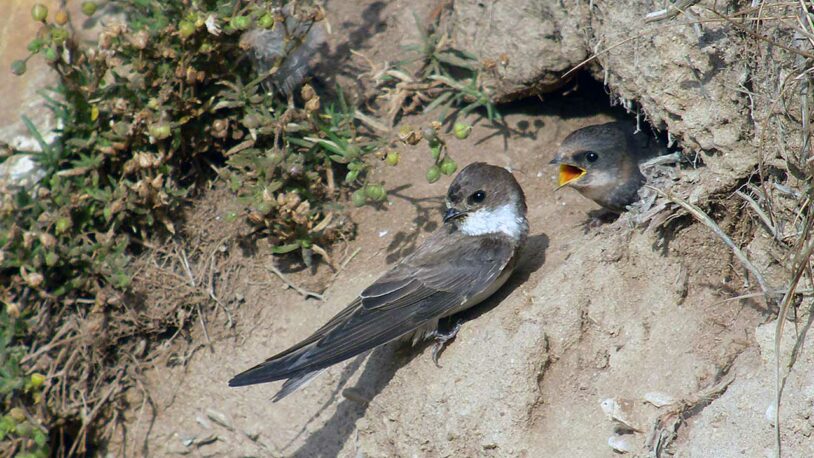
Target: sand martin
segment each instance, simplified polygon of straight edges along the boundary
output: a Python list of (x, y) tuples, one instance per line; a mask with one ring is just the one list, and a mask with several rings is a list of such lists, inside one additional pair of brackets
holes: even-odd
[(368, 287), (342, 311), (307, 339), (231, 379), (229, 386), (241, 386), (287, 379), (274, 398), (275, 402), (296, 390), (328, 367), (400, 338), (410, 338), (415, 342), (430, 338), (436, 338), (436, 350), (456, 332), (457, 328), (445, 335), (437, 330), (439, 320), (471, 307), (484, 300), (504, 284), (514, 269), (528, 233), (524, 192), (512, 174), (505, 169), (484, 163), (473, 163), (462, 169), (449, 187), (442, 226), (432, 234), (414, 251)]
[(565, 138), (551, 163), (559, 166), (558, 183), (560, 187), (567, 186), (573, 187), (586, 197), (612, 212), (621, 213), (627, 206), (639, 199), (638, 190), (646, 181), (638, 166), (641, 161), (657, 154), (658, 145), (642, 132), (634, 134), (635, 127), (632, 123), (622, 122), (609, 123), (584, 127), (573, 132)]

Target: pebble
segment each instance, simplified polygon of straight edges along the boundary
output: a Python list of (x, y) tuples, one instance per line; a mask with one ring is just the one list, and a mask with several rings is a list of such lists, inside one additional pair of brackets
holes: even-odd
[(0, 189), (11, 190), (22, 189), (30, 189), (40, 181), (45, 175), (45, 171), (40, 165), (36, 163), (30, 155), (18, 154), (10, 157), (0, 164)]
[(212, 426), (210, 421), (206, 418), (201, 415), (197, 415), (195, 419), (197, 423), (206, 429), (212, 429)]
[(211, 408), (207, 409), (206, 414), (208, 418), (217, 424), (231, 431), (234, 429), (231, 421), (225, 414)]
[(659, 408), (665, 406), (670, 405), (676, 403), (676, 399), (667, 394), (660, 392), (647, 392), (643, 397), (644, 401), (649, 403)]
[(774, 425), (776, 408), (773, 401), (768, 407), (766, 410), (765, 415), (766, 420), (772, 425)]
[(634, 447), (631, 442), (629, 437), (615, 435), (608, 438), (608, 444), (610, 448), (619, 453), (629, 453), (633, 451)]

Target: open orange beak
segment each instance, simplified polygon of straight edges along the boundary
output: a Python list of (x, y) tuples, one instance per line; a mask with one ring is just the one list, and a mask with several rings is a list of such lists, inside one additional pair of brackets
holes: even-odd
[(579, 167), (574, 166), (566, 164), (559, 164), (559, 170), (558, 183), (559, 187), (561, 187), (580, 178), (586, 174), (586, 170)]

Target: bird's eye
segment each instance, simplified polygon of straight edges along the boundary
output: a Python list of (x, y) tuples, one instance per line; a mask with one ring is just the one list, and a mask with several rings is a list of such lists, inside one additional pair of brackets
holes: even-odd
[(589, 151), (585, 153), (585, 158), (587, 161), (592, 163), (598, 160), (599, 157), (598, 154), (592, 151)]
[(486, 196), (485, 191), (479, 190), (477, 191), (471, 195), (470, 200), (474, 203), (482, 203)]

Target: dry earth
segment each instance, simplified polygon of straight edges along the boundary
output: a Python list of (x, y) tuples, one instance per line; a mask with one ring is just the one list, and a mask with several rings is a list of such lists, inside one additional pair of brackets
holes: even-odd
[[(693, 225), (666, 239), (625, 226), (624, 221), (586, 231), (584, 225), (595, 206), (570, 190), (554, 191), (553, 170), (547, 164), (558, 141), (572, 129), (610, 119), (595, 91), (586, 98), (580, 93), (512, 107), (505, 117), (508, 125), (528, 132), (506, 139), (481, 124), (467, 141), (453, 143), (454, 154), (462, 161), (486, 161), (512, 168), (527, 194), (532, 235), (521, 269), (501, 292), (471, 313), (456, 340), (441, 356), (442, 369), (434, 367), (427, 349), (394, 344), (330, 370), (299, 393), (273, 404), (274, 384), (238, 389), (227, 388), (226, 381), (233, 375), (309, 335), (438, 224), (442, 194), (450, 178), (431, 186), (422, 181), (428, 154), (421, 148), (404, 152), (402, 164), (383, 176), (395, 191), (383, 208), (363, 208), (352, 213), (359, 226), (358, 238), (333, 250), (339, 262), (351, 259), (334, 279), (329, 269), (322, 265), (315, 276), (305, 271), (289, 273), (289, 279), (305, 288), (324, 292), (327, 301), (307, 300), (284, 286), (264, 268), (273, 258), (261, 250), (246, 254), (234, 242), (223, 245), (233, 265), (243, 266), (224, 289), (221, 299), (233, 305), (236, 328), (227, 330), (223, 313), (208, 316), (210, 348), (200, 328), (194, 330), (186, 364), (166, 364), (179, 356), (158, 359), (146, 379), (154, 410), (134, 391), (127, 435), (116, 454), (164, 456), (175, 453), (224, 456), (611, 456), (608, 440), (614, 435), (614, 425), (600, 406), (608, 398), (631, 402), (631, 423), (643, 432), (623, 436), (636, 454), (641, 452), (655, 420), (676, 405), (657, 408), (644, 402), (646, 394), (656, 392), (678, 401), (692, 398), (733, 374), (743, 395), (714, 402), (679, 430), (678, 455), (738, 456), (772, 448), (772, 429), (764, 414), (772, 399), (771, 357), (761, 345), (769, 345), (769, 313), (751, 300), (722, 302), (744, 289), (742, 274), (725, 247), (704, 228)], [(186, 238), (215, 246), (236, 228), (213, 223), (231, 211), (228, 193), (212, 192), (190, 209)], [(753, 439), (744, 442), (741, 428), (748, 423)]]
[[(231, 266), (241, 266), (221, 288), (221, 299), (232, 307), (235, 328), (227, 328), (223, 312), (208, 316), (207, 338), (199, 327), (171, 358), (158, 359), (144, 381), (151, 401), (133, 391), (126, 435), (113, 442), (110, 451), (125, 455), (284, 456), (613, 456), (612, 444), (635, 455), (646, 455), (655, 434), (677, 433), (671, 449), (679, 456), (759, 456), (771, 454), (774, 433), (767, 412), (773, 401), (773, 315), (754, 299), (726, 300), (752, 291), (737, 261), (710, 231), (684, 218), (660, 234), (629, 227), (624, 220), (597, 228), (585, 228), (594, 205), (569, 190), (554, 191), (553, 171), (547, 164), (560, 140), (573, 129), (625, 115), (597, 85), (579, 81), (569, 94), (528, 100), (504, 108), (509, 135), (480, 122), (469, 139), (452, 144), (453, 154), (462, 164), (480, 160), (512, 168), (527, 193), (532, 236), (520, 269), (505, 289), (471, 313), (456, 340), (441, 356), (442, 368), (434, 367), (426, 347), (413, 348), (392, 344), (329, 371), (300, 392), (278, 403), (271, 402), (275, 384), (230, 390), (225, 383), (231, 376), (306, 337), (438, 225), (440, 198), (450, 178), (430, 186), (422, 180), (428, 157), (423, 148), (405, 149), (400, 167), (379, 172), (393, 191), (384, 207), (355, 209), (351, 215), (359, 224), (358, 237), (333, 249), (334, 257), (344, 266), (336, 276), (323, 265), (315, 272), (289, 271), (291, 282), (324, 293), (326, 301), (307, 300), (284, 285), (265, 268), (273, 259), (262, 247), (246, 251), (230, 240), (235, 225), (221, 224), (233, 204), (226, 193), (210, 192), (189, 210), (186, 239), (222, 249)], [(330, 41), (330, 68), (339, 70), (336, 80), (349, 87), (365, 64), (349, 54), (352, 47), (376, 62), (394, 59), (401, 45), (417, 40), (412, 14), (426, 18), (435, 4), (369, 2), (329, 2), (334, 33)], [(814, 393), (805, 317), (798, 326), (787, 326), (786, 343), (797, 342), (800, 354), (785, 389), (782, 435), (788, 456), (811, 456)], [(716, 216), (736, 228), (745, 213), (736, 210)], [(749, 247), (759, 257), (763, 241), (760, 231)], [(712, 175), (710, 189), (721, 185), (720, 173)], [(370, 86), (356, 84), (357, 94), (366, 94)], [(414, 125), (428, 122), (427, 117), (406, 120)]]
[[(442, 369), (434, 366), (427, 348), (390, 345), (330, 370), (299, 393), (273, 404), (274, 384), (232, 390), (225, 384), (231, 376), (306, 337), (439, 224), (441, 197), (450, 178), (429, 186), (422, 178), (430, 157), (424, 148), (403, 149), (401, 166), (379, 171), (392, 191), (386, 205), (352, 210), (352, 217), (359, 225), (357, 238), (334, 247), (333, 256), (343, 267), (336, 275), (323, 264), (314, 273), (292, 265), (287, 278), (306, 289), (322, 292), (327, 300), (305, 299), (266, 270), (272, 259), (265, 246), (245, 247), (234, 241), (241, 222), (230, 223), (227, 214), (240, 208), (227, 192), (215, 188), (194, 202), (185, 215), (182, 242), (203, 252), (217, 252), (221, 281), (214, 290), (223, 306), (212, 306), (200, 326), (161, 345), (138, 387), (129, 394), (131, 410), (106, 452), (129, 456), (560, 456), (613, 456), (609, 441), (637, 456), (647, 454), (655, 424), (664, 433), (681, 418), (672, 450), (678, 456), (771, 456), (775, 316), (756, 299), (727, 300), (754, 291), (730, 251), (704, 227), (683, 218), (660, 233), (629, 227), (623, 219), (602, 227), (585, 228), (594, 205), (570, 190), (554, 191), (553, 171), (547, 164), (558, 144), (572, 129), (626, 115), (599, 86), (582, 80), (565, 95), (553, 95), (504, 106), (509, 134), (480, 121), (467, 140), (452, 142), (452, 153), (461, 165), (478, 160), (512, 168), (527, 194), (532, 235), (519, 271), (497, 295), (469, 314), (460, 334), (441, 356)], [(705, 194), (724, 185), (753, 165), (755, 131), (745, 126), (763, 105), (750, 115), (746, 98), (725, 96), (727, 75), (712, 71), (733, 58), (727, 35), (716, 32), (711, 43), (690, 46), (687, 59), (668, 43), (692, 42), (694, 31), (688, 26), (669, 28), (671, 35), (604, 55), (593, 74), (609, 81), (615, 93), (640, 102), (653, 120), (670, 130), (689, 148), (701, 147), (707, 167), (699, 183)], [(511, 33), (503, 44), (473, 40), (483, 53), (512, 52), (512, 65), (535, 63), (537, 69), (518, 68), (514, 91), (526, 91), (523, 81), (546, 81), (587, 56), (576, 35), (592, 47), (626, 31), (620, 26), (656, 7), (655, 2), (625, 2), (627, 12), (597, 1), (595, 15), (585, 2), (574, 2), (572, 13), (518, 9), (555, 22), (536, 39)], [(349, 54), (352, 47), (378, 63), (400, 56), (400, 45), (416, 41), (413, 13), (427, 18), (436, 2), (331, 1), (327, 4), (334, 31), (321, 72), (337, 71), (336, 81), (368, 96), (369, 86), (354, 84), (365, 63)], [(802, 309), (786, 327), (781, 354), (797, 356), (784, 389), (781, 432), (786, 456), (814, 456), (814, 359), (810, 350), (810, 310)], [(174, 270), (145, 255), (139, 283), (151, 308), (173, 301)], [(728, 105), (719, 111), (704, 103), (685, 103), (700, 92), (692, 68), (702, 72), (705, 95)], [(758, 230), (747, 246), (756, 263), (763, 266), (769, 240)], [(715, 215), (725, 229), (738, 228), (747, 213), (734, 208)], [(470, 8), (494, 8), (498, 2), (455, 1), (454, 18), (460, 22)], [(540, 43), (540, 49), (528, 51), (528, 45), (565, 36), (563, 46)], [(406, 120), (414, 125), (429, 121), (426, 117)], [(193, 261), (194, 272), (208, 268)], [(677, 78), (664, 84), (666, 73)]]

